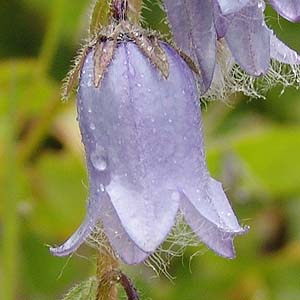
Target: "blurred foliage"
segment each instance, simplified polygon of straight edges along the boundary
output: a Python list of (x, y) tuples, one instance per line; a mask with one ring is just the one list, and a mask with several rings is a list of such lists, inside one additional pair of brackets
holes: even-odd
[[(58, 299), (75, 283), (85, 280), (95, 272), (94, 250), (83, 246), (78, 253), (70, 258), (57, 258), (50, 255), (46, 245), (64, 240), (80, 223), (85, 212), (87, 184), (83, 149), (76, 119), (74, 98), (67, 103), (60, 103), (60, 90), (61, 82), (81, 42), (87, 35), (90, 1), (72, 0), (0, 0), (0, 200), (0, 239), (1, 243), (0, 282), (3, 300), (49, 300)], [(295, 89), (288, 89), (281, 96), (281, 88), (277, 87), (268, 93), (266, 100), (250, 100), (239, 94), (230, 99), (231, 106), (219, 102), (209, 103), (203, 113), (209, 166), (213, 175), (223, 181), (237, 214), (243, 223), (252, 226), (247, 235), (236, 239), (237, 259), (230, 261), (218, 257), (210, 251), (206, 251), (204, 246), (187, 250), (183, 258), (174, 258), (169, 270), (170, 274), (175, 277), (173, 284), (163, 276), (154, 279), (150, 268), (139, 266), (131, 268), (123, 266), (136, 282), (143, 299), (185, 300), (194, 299), (268, 300), (299, 299), (300, 289), (300, 111), (300, 93)], [(268, 22), (283, 40), (296, 49), (300, 49), (300, 24), (290, 24), (279, 17), (268, 7)], [(166, 24), (161, 21), (162, 13), (154, 2), (148, 1), (152, 11), (144, 11), (146, 21), (166, 33)], [(196, 251), (202, 255), (190, 258)]]

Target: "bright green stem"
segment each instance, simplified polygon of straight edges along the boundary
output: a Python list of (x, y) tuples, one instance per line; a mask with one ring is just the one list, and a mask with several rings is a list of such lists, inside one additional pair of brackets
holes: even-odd
[(106, 0), (97, 0), (95, 3), (92, 13), (91, 17), (90, 28), (90, 33), (91, 37), (92, 37), (96, 36), (100, 29), (108, 25), (109, 24), (110, 16), (110, 4), (111, 0), (110, 1)]
[(64, 15), (66, 10), (65, 8), (66, 4), (66, 0), (53, 0), (53, 6), (47, 31), (42, 46), (39, 59), (40, 61), (39, 74), (43, 74), (47, 73), (50, 67), (54, 57), (59, 44), (59, 42), (61, 35), (60, 33), (63, 27), (64, 21)]
[(18, 177), (18, 167), (16, 157), (16, 132), (17, 97), (17, 83), (14, 77), (14, 69), (12, 68), (10, 95), (7, 100), (7, 113), (5, 119), (5, 133), (3, 138), (4, 156), (2, 167), (1, 196), (1, 200), (3, 204), (3, 224), (2, 249), (2, 287), (0, 293), (2, 295), (1, 299), (10, 300), (15, 300), (18, 280), (19, 252), (19, 226), (17, 208), (19, 186)]

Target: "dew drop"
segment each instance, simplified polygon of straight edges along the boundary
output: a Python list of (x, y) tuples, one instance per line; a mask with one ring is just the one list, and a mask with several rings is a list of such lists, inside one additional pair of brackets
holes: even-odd
[(90, 129), (93, 130), (97, 129), (96, 128), (95, 124), (93, 123), (90, 124)]
[(107, 167), (107, 164), (106, 153), (103, 147), (96, 145), (96, 149), (91, 153), (90, 158), (93, 165), (95, 169), (96, 169), (99, 171), (105, 171)]
[(179, 201), (180, 199), (180, 193), (178, 191), (174, 191), (174, 193), (173, 191), (171, 197), (173, 201)]

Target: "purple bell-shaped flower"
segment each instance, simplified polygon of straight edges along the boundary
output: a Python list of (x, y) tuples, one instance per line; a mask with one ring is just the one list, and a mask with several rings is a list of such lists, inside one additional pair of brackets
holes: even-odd
[[(112, 247), (125, 263), (135, 264), (144, 260), (150, 255), (164, 242), (175, 222), (177, 214), (181, 211), (186, 221), (201, 240), (218, 254), (230, 258), (234, 257), (233, 237), (244, 232), (238, 223), (220, 183), (210, 177), (206, 166), (202, 132), (201, 114), (199, 96), (193, 72), (183, 58), (168, 44), (161, 42), (151, 49), (149, 44), (148, 49), (149, 53), (159, 50), (168, 67), (168, 77), (163, 76), (151, 59), (142, 52), (136, 41), (125, 39), (116, 43), (112, 58), (98, 87), (95, 83), (95, 70), (99, 61), (96, 48), (89, 49), (83, 64), (80, 78), (77, 105), (79, 122), (86, 155), (89, 177), (89, 200), (86, 219), (74, 235), (61, 246), (50, 250), (54, 255), (61, 256), (74, 252), (90, 235), (100, 221)], [(108, 52), (110, 40), (102, 42), (101, 50)]]

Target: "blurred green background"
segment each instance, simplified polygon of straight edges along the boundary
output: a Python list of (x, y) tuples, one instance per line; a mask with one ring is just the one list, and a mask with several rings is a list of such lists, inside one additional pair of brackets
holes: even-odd
[[(61, 242), (73, 232), (84, 216), (87, 192), (87, 183), (83, 150), (76, 120), (74, 96), (67, 104), (60, 102), (61, 81), (70, 67), (70, 62), (87, 33), (91, 1), (73, 0), (0, 0), (0, 252), (0, 282), (1, 300), (48, 300), (59, 299), (72, 285), (93, 275), (95, 271), (95, 251), (83, 246), (71, 259), (51, 257), (46, 245)], [(124, 268), (132, 277), (141, 292), (141, 299), (166, 300), (210, 300), (214, 299), (247, 300), (300, 300), (300, 92), (292, 88), (287, 89), (281, 96), (281, 88), (277, 87), (269, 92), (265, 100), (250, 100), (242, 95), (236, 95), (231, 100), (231, 106), (218, 102), (209, 103), (203, 112), (209, 168), (214, 176), (222, 181), (242, 224), (251, 225), (251, 231), (246, 235), (236, 239), (237, 258), (231, 261), (220, 258), (203, 246), (188, 249), (183, 257), (173, 259), (169, 272), (175, 278), (173, 283), (162, 275), (156, 279), (151, 269), (144, 266)], [(282, 39), (295, 49), (300, 50), (300, 24), (289, 24), (268, 8), (268, 22)], [(157, 7), (149, 1), (148, 5), (153, 11), (144, 11), (145, 18), (153, 27), (165, 30), (166, 26), (161, 20), (162, 14)], [(201, 254), (190, 260), (190, 256), (198, 250)]]

